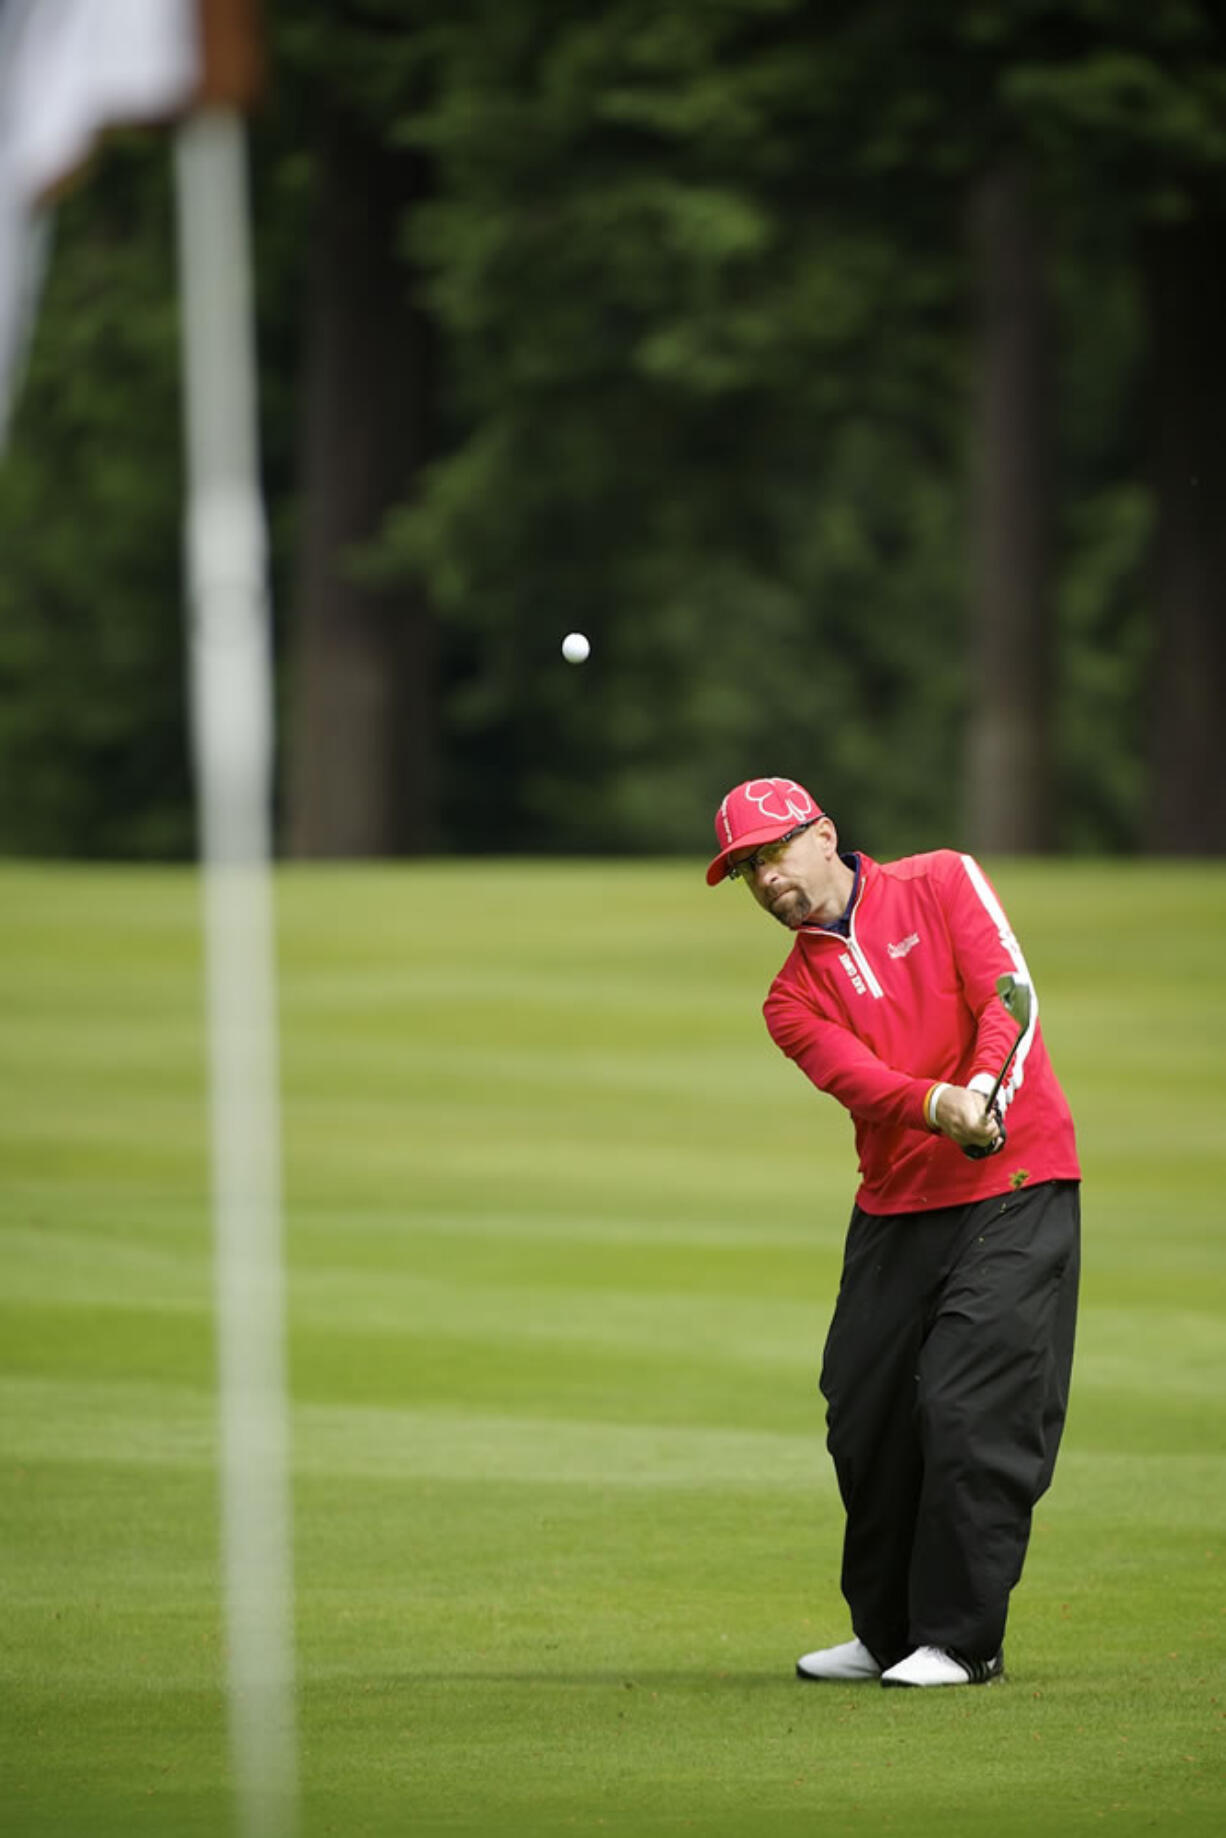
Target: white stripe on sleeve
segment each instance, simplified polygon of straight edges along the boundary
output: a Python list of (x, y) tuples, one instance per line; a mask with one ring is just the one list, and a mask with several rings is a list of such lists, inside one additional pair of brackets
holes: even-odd
[(977, 896), (996, 928), (1002, 946), (1013, 963), (1015, 977), (1031, 986), (1031, 1011), (1028, 1026), (1019, 1046), (1009, 1073), (997, 1098), (1003, 1112), (1024, 1082), (1025, 1064), (1036, 1031), (1039, 1011), (1038, 995), (1017, 939), (997, 898), (977, 862), (968, 854), (962, 854), (961, 860)]

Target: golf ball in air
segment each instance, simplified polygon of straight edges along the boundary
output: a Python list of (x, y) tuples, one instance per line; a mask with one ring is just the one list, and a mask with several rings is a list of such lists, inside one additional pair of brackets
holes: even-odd
[(570, 664), (579, 664), (585, 662), (590, 655), (591, 647), (587, 636), (578, 632), (571, 632), (564, 637), (561, 648), (563, 656)]

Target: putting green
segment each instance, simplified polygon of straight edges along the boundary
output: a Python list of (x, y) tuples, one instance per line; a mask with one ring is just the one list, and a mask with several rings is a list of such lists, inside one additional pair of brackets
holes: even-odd
[[(847, 1632), (836, 1583), (841, 1517), (823, 1444), (816, 1376), (854, 1177), (849, 1124), (774, 1051), (758, 1009), (786, 941), (734, 886), (708, 891), (695, 863), (489, 862), (280, 871), (279, 899), (303, 1838), (330, 1833), (906, 1834), (1215, 1832), (1226, 1826), (1226, 1131), (1226, 866), (990, 863), (1031, 962), (1051, 1050), (1078, 1117), (1086, 1174), (1083, 1322), (1065, 1448), (1013, 1607), (1006, 1684), (947, 1695), (799, 1686), (793, 1656)], [(18, 1834), (224, 1834), (230, 1830), (218, 1599), (211, 1267), (197, 888), (191, 872), (9, 866), (0, 869), (0, 1232), (0, 1518), (4, 1540), (0, 1827)]]

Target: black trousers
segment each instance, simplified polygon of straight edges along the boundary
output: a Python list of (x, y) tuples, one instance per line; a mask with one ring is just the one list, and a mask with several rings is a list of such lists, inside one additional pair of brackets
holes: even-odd
[(1072, 1359), (1079, 1270), (1080, 1187), (1074, 1182), (1048, 1182), (969, 1206), (882, 1218), (853, 1210), (839, 1295), (825, 1350), (821, 1383), (828, 1406), (828, 1440), (846, 1513), (842, 1584), (857, 1635), (885, 1668), (923, 1644), (950, 1648), (969, 1659), (990, 1659), (1002, 1645), (1010, 1593), (1022, 1572), (1034, 1505), (1050, 1484), (1065, 1416)]

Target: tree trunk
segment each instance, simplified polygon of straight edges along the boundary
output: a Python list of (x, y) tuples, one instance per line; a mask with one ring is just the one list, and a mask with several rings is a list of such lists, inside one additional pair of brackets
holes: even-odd
[(423, 188), (417, 163), (388, 155), (350, 123), (333, 117), (322, 130), (313, 253), (306, 306), (299, 520), (289, 682), (286, 845), (298, 857), (371, 857), (423, 850), (433, 842), (434, 772), (434, 652), (432, 624), (420, 590), (376, 588), (355, 578), (352, 550), (375, 537), (388, 508), (405, 497), (428, 448), (428, 326), (408, 299), (409, 275), (395, 254), (402, 217)]
[(970, 646), (972, 704), (968, 739), (967, 816), (972, 847), (979, 851), (1032, 852), (1049, 848), (1050, 503), (1049, 492), (1051, 341), (1040, 249), (1023, 170), (1005, 163), (982, 178), (972, 202), (971, 233), (979, 286), (979, 379), (973, 447), (977, 471), (976, 520)]
[(1218, 215), (1205, 215), (1153, 228), (1146, 237), (1143, 256), (1150, 327), (1153, 463), (1156, 521), (1153, 567), (1155, 642), (1151, 677), (1150, 794), (1146, 848), (1165, 853), (1218, 854), (1226, 851), (1226, 781), (1220, 737), (1226, 694), (1226, 364), (1226, 222)]

